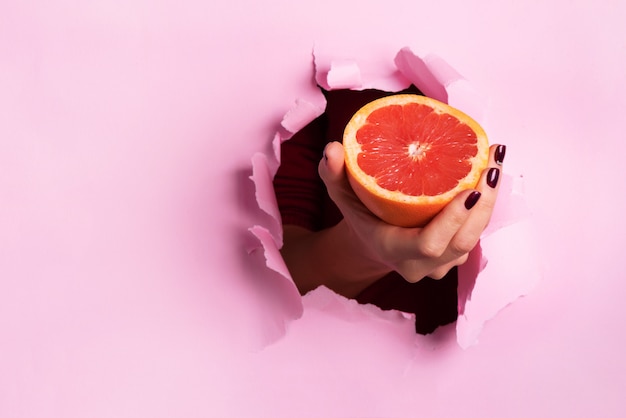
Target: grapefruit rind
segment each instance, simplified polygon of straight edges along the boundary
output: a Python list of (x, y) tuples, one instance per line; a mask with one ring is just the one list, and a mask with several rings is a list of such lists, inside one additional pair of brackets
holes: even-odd
[[(406, 94), (400, 94), (385, 97), (373, 101), (365, 105), (354, 115), (345, 128), (343, 142), (345, 153), (345, 164), (348, 179), (355, 193), (366, 207), (373, 213), (386, 222), (394, 225), (406, 227), (418, 227), (423, 226), (435, 216), (461, 191), (475, 188), (479, 181), (482, 171), (488, 166), (489, 146), (487, 136), (482, 127), (473, 119), (461, 111), (437, 100), (420, 95)], [(357, 131), (363, 127), (369, 115), (377, 109), (391, 105), (404, 105), (411, 103), (423, 104), (432, 108), (438, 114), (449, 114), (470, 127), (476, 135), (477, 141), (477, 154), (467, 160), (471, 163), (471, 170), (464, 178), (460, 179), (457, 185), (444, 193), (432, 196), (425, 195), (413, 196), (397, 191), (388, 190), (378, 185), (375, 178), (364, 172), (357, 163), (357, 159), (362, 149), (356, 138)]]

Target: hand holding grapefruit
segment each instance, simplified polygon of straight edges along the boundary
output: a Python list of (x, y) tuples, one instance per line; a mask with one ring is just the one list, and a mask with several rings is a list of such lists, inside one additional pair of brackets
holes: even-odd
[(320, 232), (328, 238), (320, 247), (333, 253), (328, 258), (340, 260), (327, 264), (344, 266), (344, 274), (351, 279), (375, 276), (395, 270), (408, 282), (416, 282), (425, 277), (436, 279), (444, 277), (451, 268), (465, 263), (471, 250), (475, 247), (490, 219), (498, 194), (502, 165), (506, 150), (505, 145), (492, 145), (489, 150), (488, 167), (482, 173), (475, 190), (463, 190), (431, 220), (424, 227), (416, 228), (399, 227), (383, 221), (369, 210), (354, 192), (347, 178), (345, 150), (341, 143), (334, 142), (327, 145), (319, 166), (319, 173), (331, 197), (344, 216), (343, 220), (334, 227)]
[(381, 98), (367, 104), (357, 111), (345, 128), (343, 140), (346, 174), (355, 193), (366, 207), (381, 219), (390, 224), (405, 227), (420, 227), (425, 225), (462, 191), (476, 188), (484, 169), (488, 166), (489, 146), (486, 134), (480, 125), (466, 114), (446, 104), (424, 96), (409, 94), (400, 94)]

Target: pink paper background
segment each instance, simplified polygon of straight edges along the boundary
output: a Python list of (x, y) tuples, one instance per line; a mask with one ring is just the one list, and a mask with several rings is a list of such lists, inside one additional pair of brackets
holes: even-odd
[[(626, 214), (623, 116), (626, 109), (625, 4), (617, 1), (442, 2), (388, 1), (376, 3), (319, 1), (215, 2), (161, 0), (148, 2), (4, 1), (0, 7), (0, 417), (154, 417), (185, 416), (274, 417), (623, 416), (626, 373), (623, 297), (626, 287), (621, 267)], [(391, 69), (396, 51), (407, 45), (420, 54), (437, 53), (457, 69), (488, 99), (485, 124), (492, 141), (508, 144), (507, 171), (522, 174), (544, 276), (537, 287), (486, 324), (478, 344), (464, 350), (456, 345), (451, 326), (428, 338), (414, 336), (411, 319), (393, 311), (382, 315), (319, 290), (294, 304), (293, 288), (264, 264), (268, 255), (252, 247), (272, 237), (257, 229), (255, 238), (247, 229), (271, 220), (256, 204), (251, 158), (258, 152), (272, 153), (272, 138), (284, 115), (298, 99), (316, 101), (311, 52), (316, 45), (348, 59), (387, 60)]]

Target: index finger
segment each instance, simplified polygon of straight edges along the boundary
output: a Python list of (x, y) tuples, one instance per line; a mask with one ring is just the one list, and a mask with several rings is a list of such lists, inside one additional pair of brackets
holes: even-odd
[[(420, 231), (417, 250), (424, 255), (428, 257), (438, 258), (444, 255), (447, 251), (451, 241), (469, 218), (473, 208), (481, 198), (481, 193), (476, 190), (465, 190), (458, 195), (434, 218)], [(453, 258), (459, 257), (454, 255)]]

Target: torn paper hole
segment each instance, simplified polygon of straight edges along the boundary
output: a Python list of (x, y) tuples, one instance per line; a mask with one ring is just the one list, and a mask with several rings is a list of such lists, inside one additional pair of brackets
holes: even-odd
[[(528, 232), (531, 225), (530, 212), (525, 204), (521, 176), (504, 175), (498, 202), (490, 225), (484, 232), (481, 243), (470, 256), (470, 262), (459, 268), (458, 305), (459, 315), (456, 326), (457, 343), (464, 348), (476, 343), (485, 323), (495, 317), (500, 310), (529, 292), (538, 281), (540, 274), (538, 263), (530, 262), (528, 257), (536, 257), (533, 253), (533, 238)], [(343, 89), (357, 90), (371, 88), (392, 92), (399, 91), (412, 83), (428, 96), (436, 98), (464, 111), (480, 122), (483, 116), (485, 101), (460, 74), (439, 57), (432, 55), (422, 58), (416, 55), (407, 47), (397, 53), (394, 60), (396, 70), (389, 73), (387, 79), (380, 80), (380, 69), (364, 69), (357, 60), (336, 59), (315, 51), (315, 78), (320, 86), (329, 91)], [(277, 133), (273, 141), (274, 156), (256, 155), (253, 159), (253, 180), (259, 207), (270, 219), (266, 225), (256, 225), (250, 228), (265, 250), (267, 265), (295, 289), (295, 285), (286, 268), (278, 250), (282, 244), (282, 224), (273, 191), (271, 181), (280, 163), (280, 145), (324, 112), (325, 102), (315, 103), (299, 100), (285, 116), (281, 124), (282, 130)], [(358, 305), (349, 310), (351, 314), (364, 318), (374, 314), (389, 319), (389, 313), (372, 306)], [(337, 299), (332, 303), (350, 303), (354, 302), (336, 295)], [(511, 242), (518, 242), (519, 252), (509, 250)], [(302, 307), (302, 300), (292, 300), (284, 302)], [(267, 231), (263, 239), (259, 238), (259, 231)], [(406, 320), (405, 314), (400, 314), (397, 320)], [(293, 293), (289, 298), (299, 298)], [(378, 74), (369, 78), (368, 74)]]

